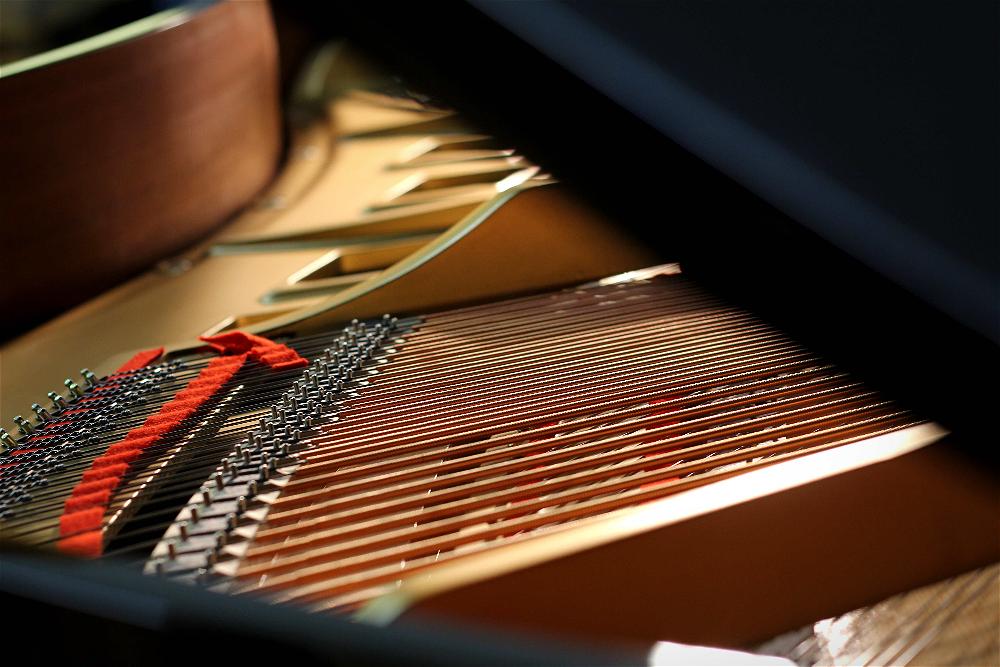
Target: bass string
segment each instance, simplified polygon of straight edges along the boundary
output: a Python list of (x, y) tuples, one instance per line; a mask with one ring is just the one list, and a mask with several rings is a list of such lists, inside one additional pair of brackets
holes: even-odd
[[(625, 412), (622, 418), (627, 419), (646, 412), (658, 413), (689, 408), (695, 409), (699, 406), (722, 401), (725, 397), (752, 389), (744, 384), (730, 392), (720, 389), (708, 395), (679, 396), (661, 400), (662, 394), (650, 391), (615, 397), (598, 397), (598, 401), (585, 402), (574, 410), (565, 409), (515, 421), (501, 420), (497, 424), (453, 431), (443, 435), (438, 431), (415, 431), (414, 436), (401, 441), (386, 441), (353, 447), (336, 442), (322, 446), (313, 444), (324, 436), (313, 438), (305, 457), (303, 474), (335, 471), (343, 467), (361, 465), (368, 461), (385, 456), (403, 457), (426, 448), (449, 448), (460, 452), (466, 442), (488, 439), (499, 446), (511, 443), (522, 437), (538, 437), (557, 432), (562, 428), (559, 424), (572, 423), (577, 420), (588, 420), (592, 423), (599, 423), (602, 415)], [(293, 483), (289, 490), (299, 488)]]
[[(610, 434), (600, 429), (590, 431), (577, 438), (539, 444), (520, 457), (505, 456), (490, 447), (486, 451), (494, 456), (469, 456), (461, 467), (429, 474), (421, 470), (405, 469), (403, 473), (377, 476), (353, 487), (343, 484), (338, 493), (328, 494), (321, 502), (269, 514), (268, 524), (259, 531), (252, 551), (274, 542), (285, 546), (290, 537), (305, 535), (314, 529), (336, 527), (346, 520), (349, 524), (375, 512), (383, 518), (400, 509), (424, 509), (437, 503), (453, 500), (459, 501), (480, 491), (502, 491), (516, 495), (520, 486), (534, 487), (543, 481), (555, 489), (560, 484), (571, 485), (582, 478), (567, 476), (598, 469), (592, 465), (623, 464), (643, 458), (642, 466), (661, 467), (671, 461), (662, 457), (669, 452), (682, 451), (681, 458), (708, 457), (735, 446), (729, 438), (750, 437), (730, 425), (693, 434), (663, 429), (655, 433)], [(840, 401), (827, 403), (824, 413), (813, 415), (807, 424), (827, 423), (847, 415), (866, 411), (875, 414), (894, 415), (888, 411), (877, 411), (878, 406)], [(773, 427), (780, 418), (795, 415), (788, 412), (766, 419), (748, 420), (739, 424), (741, 428), (757, 427), (753, 434), (781, 432)], [(377, 489), (377, 508), (363, 506)], [(561, 483), (554, 480), (561, 476), (567, 477)]]
[(496, 339), (473, 337), (457, 333), (436, 342), (426, 342), (423, 328), (413, 332), (412, 339), (402, 354), (413, 364), (392, 369), (392, 373), (402, 375), (428, 373), (441, 367), (440, 356), (453, 357), (455, 345), (462, 345), (461, 361), (478, 359), (480, 363), (499, 347), (513, 356), (515, 352), (546, 347), (551, 351), (553, 339), (560, 341), (570, 349), (574, 342), (579, 340), (586, 344), (598, 335), (611, 342), (658, 326), (666, 332), (692, 326), (699, 321), (730, 319), (753, 323), (752, 318), (732, 309), (703, 310), (696, 314), (672, 315), (662, 307), (622, 312), (618, 309), (606, 310), (599, 314), (557, 327), (549, 326), (540, 328), (537, 336), (519, 336), (514, 332)]
[[(296, 474), (296, 477), (298, 477), (302, 474), (303, 474), (307, 471), (307, 467), (303, 465)], [(274, 514), (270, 515), (269, 521), (276, 519), (276, 518), (281, 515)]]
[[(274, 576), (266, 566), (263, 573), (250, 570), (238, 572), (238, 576), (249, 582), (246, 591), (261, 592), (288, 591), (288, 595), (279, 599), (291, 601), (319, 601), (362, 587), (369, 587), (375, 579), (370, 571), (381, 566), (389, 569), (390, 582), (405, 575), (399, 563), (406, 563), (406, 574), (412, 573), (411, 560), (423, 557), (439, 562), (477, 550), (496, 547), (496, 540), (544, 527), (564, 527), (567, 522), (591, 517), (658, 499), (669, 493), (697, 486), (740, 473), (748, 469), (772, 464), (810, 452), (800, 449), (746, 466), (739, 470), (721, 470), (710, 479), (673, 480), (679, 471), (636, 475), (615, 484), (608, 484), (596, 490), (600, 495), (594, 497), (595, 488), (587, 488), (559, 498), (560, 506), (553, 497), (524, 502), (514, 509), (515, 517), (508, 520), (496, 518), (512, 511), (505, 506), (492, 514), (470, 517), (484, 521), (473, 525), (478, 529), (464, 535), (461, 530), (448, 533), (448, 537), (432, 536), (425, 540), (413, 541), (413, 531), (397, 535), (398, 545), (377, 549), (360, 541), (339, 551), (313, 550), (310, 557), (320, 563), (307, 567), (297, 564), (292, 573)], [(868, 428), (849, 431), (847, 426), (839, 426), (839, 430), (846, 431), (844, 440), (817, 444), (811, 451), (842, 445), (885, 432), (905, 427), (904, 422), (879, 431)], [(747, 454), (742, 452), (731, 457), (731, 463), (741, 460)], [(444, 531), (440, 526), (433, 526), (435, 534)], [(656, 482), (668, 482), (662, 486), (651, 488)], [(728, 460), (723, 458), (716, 461), (721, 465)], [(798, 442), (799, 445), (808, 446), (809, 442)], [(250, 580), (265, 583), (249, 584)]]
[[(583, 396), (571, 392), (572, 387), (566, 387), (572, 395), (557, 396), (543, 405), (531, 402), (518, 413), (516, 405), (504, 410), (489, 411), (489, 418), (479, 420), (475, 425), (458, 427), (447, 421), (440, 424), (430, 420), (424, 424), (416, 423), (416, 434), (422, 439), (434, 437), (439, 444), (457, 444), (463, 437), (499, 436), (508, 431), (530, 429), (550, 422), (585, 416), (595, 410), (623, 409), (637, 402), (681, 400), (683, 396), (669, 395), (664, 396), (664, 392), (704, 393), (740, 382), (744, 376), (756, 376), (769, 373), (784, 374), (808, 364), (798, 354), (774, 354), (763, 366), (757, 359), (722, 359), (720, 366), (706, 366), (693, 373), (668, 369), (651, 377), (638, 373), (633, 376), (616, 375), (617, 384), (595, 385), (602, 392)], [(396, 451), (406, 445), (406, 433), (388, 433), (375, 443), (364, 438), (342, 437), (338, 430), (341, 423), (348, 425), (355, 420), (342, 420), (336, 429), (311, 439), (310, 463), (322, 464), (331, 454), (338, 457), (341, 450), (355, 455), (374, 450), (392, 449)], [(352, 413), (344, 411), (345, 418)]]
[[(580, 457), (597, 454), (607, 461), (641, 455), (659, 456), (664, 453), (664, 447), (676, 448), (704, 444), (708, 445), (748, 429), (757, 434), (795, 427), (786, 423), (786, 419), (806, 416), (802, 423), (810, 423), (814, 420), (829, 420), (857, 410), (877, 410), (885, 405), (843, 395), (835, 396), (809, 404), (802, 400), (792, 404), (800, 407), (720, 424), (708, 422), (708, 428), (691, 432), (699, 425), (691, 423), (672, 424), (646, 430), (640, 425), (639, 430), (608, 434), (599, 428), (586, 432), (583, 437), (559, 436), (537, 443), (527, 442), (506, 450), (491, 448), (480, 454), (472, 453), (466, 458), (420, 464), (381, 474), (377, 471), (360, 479), (330, 480), (305, 503), (290, 503), (272, 508), (267, 529), (261, 531), (262, 539), (274, 529), (305, 519), (312, 519), (336, 508), (353, 507), (376, 489), (380, 490), (379, 499), (383, 500), (426, 489), (426, 480), (432, 478), (436, 488), (467, 481), (474, 482), (488, 475), (508, 475), (510, 479), (499, 479), (500, 483), (515, 483), (521, 472), (525, 478), (543, 474), (557, 474), (563, 470), (573, 470), (585, 464)], [(424, 499), (429, 502), (434, 492), (427, 492)]]
[[(497, 354), (492, 363), (465, 364), (460, 358), (436, 372), (402, 377), (379, 368), (373, 380), (384, 384), (393, 383), (378, 394), (359, 396), (354, 402), (358, 404), (374, 404), (398, 398), (409, 403), (416, 401), (432, 401), (439, 397), (433, 391), (447, 385), (450, 389), (474, 387), (478, 379), (486, 375), (528, 382), (543, 377), (561, 379), (587, 365), (607, 367), (616, 363), (621, 359), (635, 359), (640, 351), (649, 350), (650, 354), (661, 353), (681, 360), (684, 354), (693, 354), (695, 349), (718, 349), (725, 341), (734, 344), (768, 339), (777, 340), (777, 335), (757, 327), (735, 327), (730, 331), (716, 332), (700, 327), (683, 332), (659, 331), (654, 323), (645, 330), (638, 330), (627, 336), (605, 340), (595, 339), (587, 343), (564, 348), (550, 355), (539, 354), (543, 350), (532, 350), (533, 354)], [(651, 347), (641, 347), (642, 343), (654, 342)], [(394, 358), (404, 359), (402, 353)]]
[[(562, 422), (535, 431), (518, 431), (499, 439), (482, 438), (459, 444), (442, 446), (421, 442), (407, 455), (387, 450), (366, 465), (353, 461), (340, 463), (336, 470), (331, 472), (317, 472), (305, 464), (299, 477), (309, 483), (286, 489), (281, 502), (275, 508), (292, 507), (302, 503), (302, 497), (318, 500), (319, 496), (312, 495), (315, 488), (322, 487), (322, 493), (336, 495), (332, 482), (393, 470), (430, 461), (437, 461), (439, 475), (463, 465), (460, 458), (466, 454), (478, 454), (486, 445), (493, 452), (492, 457), (500, 459), (531, 452), (535, 448), (543, 446), (559, 447), (586, 440), (589, 434), (599, 430), (605, 434), (624, 434), (641, 431), (650, 437), (665, 429), (678, 430), (695, 427), (707, 420), (722, 422), (736, 420), (743, 414), (760, 410), (759, 400), (772, 399), (767, 407), (776, 408), (784, 402), (802, 401), (808, 398), (820, 400), (824, 397), (846, 394), (851, 389), (840, 386), (822, 387), (806, 394), (800, 386), (793, 389), (786, 389), (769, 396), (755, 396), (752, 400), (734, 401), (730, 404), (714, 404), (711, 409), (697, 406), (672, 412), (671, 406), (655, 406), (653, 410), (625, 416), (605, 413), (584, 423)], [(719, 413), (717, 409), (729, 408), (729, 412)], [(456, 460), (440, 463), (442, 457)], [(272, 522), (277, 521), (277, 515), (273, 515)]]

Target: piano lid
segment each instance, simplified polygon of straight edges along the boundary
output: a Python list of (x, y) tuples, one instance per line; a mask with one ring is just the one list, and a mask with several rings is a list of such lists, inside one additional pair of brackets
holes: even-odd
[(997, 296), (1000, 202), (998, 198), (998, 71), (996, 7), (988, 2), (944, 11), (933, 3), (842, 3), (637, 2), (611, 3), (598, 1), (522, 3), (472, 0), (472, 4), (651, 126), (857, 258), (983, 334), (1000, 341), (1000, 301)]

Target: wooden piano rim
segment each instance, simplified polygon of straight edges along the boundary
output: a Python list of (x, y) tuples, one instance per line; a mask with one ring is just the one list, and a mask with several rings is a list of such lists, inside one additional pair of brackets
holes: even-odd
[[(1000, 545), (980, 528), (995, 524), (996, 490), (989, 482), (956, 468), (940, 447), (927, 447), (948, 435), (939, 425), (925, 424), (759, 469), (637, 507), (586, 521), (575, 527), (463, 557), (404, 580), (397, 590), (370, 601), (357, 615), (360, 620), (384, 626), (399, 619), (446, 617), (471, 624), (498, 625), (517, 631), (620, 641), (668, 640), (728, 646), (746, 646), (809, 623), (877, 601), (895, 593), (993, 561), (1000, 556)], [(719, 556), (733, 561), (733, 576), (754, 580), (736, 593), (684, 580), (684, 575), (659, 572), (661, 551), (640, 576), (642, 555), (637, 547), (680, 536), (674, 547), (712, 548), (734, 523), (762, 538), (744, 562), (742, 552)], [(885, 527), (884, 552), (914, 556), (889, 571), (867, 540), (885, 519), (887, 510), (872, 504), (868, 515), (854, 515), (858, 528), (856, 544), (844, 540), (844, 531), (825, 531), (823, 512), (834, 513), (827, 497), (831, 493), (848, 505), (866, 495), (885, 493), (871, 479), (899, 483), (892, 494), (898, 503), (910, 498), (915, 514), (922, 512), (921, 500), (957, 510), (953, 520), (931, 515), (923, 535), (894, 525)], [(794, 536), (774, 531), (774, 520), (780, 527), (806, 529), (811, 549), (844, 556), (846, 562), (869, 553), (878, 574), (862, 573), (847, 586), (836, 575), (811, 577), (814, 581), (796, 580), (783, 591), (772, 588), (776, 576), (786, 571), (802, 574), (818, 564), (796, 562)], [(598, 599), (619, 581), (630, 577), (647, 590), (622, 594), (620, 600)], [(815, 521), (809, 526), (787, 522), (783, 513), (793, 515), (815, 499)], [(944, 521), (952, 531), (967, 538), (935, 541)], [(940, 486), (914, 484), (914, 474), (941, 481)], [(775, 502), (795, 502), (800, 507), (774, 512)], [(663, 597), (658, 607), (648, 605), (650, 591)], [(777, 562), (760, 556), (778, 549)], [(783, 599), (779, 607), (768, 601), (769, 594)], [(763, 574), (755, 571), (754, 563), (771, 571)]]

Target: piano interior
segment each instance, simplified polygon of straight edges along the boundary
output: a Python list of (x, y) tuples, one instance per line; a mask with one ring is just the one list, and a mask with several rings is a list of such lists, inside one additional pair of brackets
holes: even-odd
[[(95, 75), (103, 97), (124, 95), (163, 69), (134, 70), (135, 53), (126, 51), (121, 78), (109, 75), (115, 49), (192, 50), (223, 46), (269, 62), (213, 73), (213, 59), (184, 79), (204, 103), (192, 117), (222, 112), (239, 130), (207, 158), (181, 152), (148, 168), (167, 193), (222, 202), (203, 220), (179, 207), (153, 212), (160, 195), (143, 185), (125, 202), (128, 177), (115, 167), (142, 136), (168, 133), (157, 116), (122, 129), (121, 151), (64, 158), (94, 165), (84, 193), (59, 185), (73, 174), (24, 157), (87, 130), (88, 116), (46, 110), (25, 130), (30, 146), (5, 138), (2, 190), (5, 245), (24, 248), (4, 295), (10, 331), (1, 344), (0, 590), (29, 620), (66, 623), (67, 643), (106, 632), (108, 660), (129, 663), (129, 645), (149, 649), (148, 663), (172, 662), (177, 637), (218, 643), (205, 655), (279, 655), (350, 663), (505, 664), (1000, 664), (1000, 554), (994, 437), (967, 388), (927, 386), (956, 378), (954, 364), (986, 349), (984, 368), (995, 362), (995, 348), (898, 287), (828, 250), (809, 233), (762, 228), (760, 245), (737, 247), (763, 205), (746, 193), (726, 199), (727, 212), (747, 217), (727, 243), (710, 219), (669, 203), (717, 187), (720, 199), (737, 187), (695, 157), (676, 158), (632, 145), (608, 155), (595, 143), (588, 162), (568, 167), (553, 138), (473, 96), (482, 88), (433, 70), (435, 51), (412, 45), (451, 34), (444, 16), (407, 27), (413, 8), (383, 22), (377, 10), (231, 1), (169, 9), (124, 42), (0, 72), (0, 86), (11, 107), (27, 106), (29, 92)], [(603, 111), (588, 117), (589, 90), (576, 99), (533, 100), (565, 115), (583, 156)], [(85, 231), (72, 251), (20, 239), (58, 214)], [(543, 85), (552, 62), (537, 54), (516, 76)], [(251, 90), (246, 114), (213, 105), (234, 90)], [(243, 82), (246, 71), (267, 81), (212, 93), (213, 75)], [(151, 622), (129, 601), (138, 596), (170, 610)], [(162, 75), (143, 95), (177, 96)], [(390, 36), (409, 27), (411, 42), (372, 37), (376, 25)], [(910, 340), (893, 351), (882, 345), (905, 328)], [(736, 651), (687, 654), (679, 644)], [(871, 320), (866, 300), (891, 298)], [(14, 192), (37, 178), (30, 202)], [(280, 123), (260, 110), (281, 101)]]

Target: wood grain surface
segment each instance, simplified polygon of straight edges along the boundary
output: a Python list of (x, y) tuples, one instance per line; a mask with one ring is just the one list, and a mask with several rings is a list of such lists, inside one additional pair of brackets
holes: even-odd
[(252, 199), (271, 180), (281, 151), (281, 125), (278, 93), (276, 44), (266, 1), (218, 3), (179, 24), (67, 60), (0, 78), (0, 243), (4, 250), (4, 280), (0, 282), (0, 305), (7, 317), (4, 338), (99, 292), (207, 234)]

